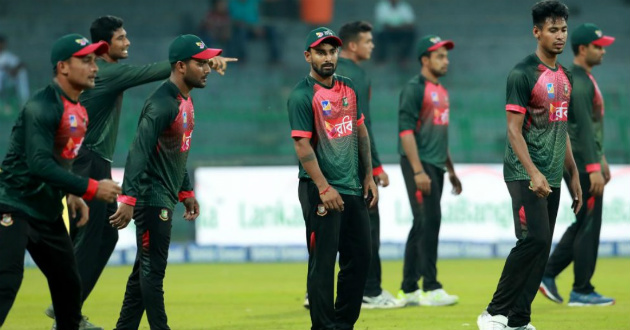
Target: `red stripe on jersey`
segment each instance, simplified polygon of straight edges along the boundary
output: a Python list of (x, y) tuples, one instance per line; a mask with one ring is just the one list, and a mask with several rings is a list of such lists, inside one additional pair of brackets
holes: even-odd
[(597, 172), (601, 171), (601, 165), (598, 163), (594, 163), (592, 164), (587, 164), (586, 166), (586, 170), (588, 173)]
[(307, 131), (293, 130), (291, 132), (291, 136), (294, 137), (312, 138), (312, 132)]
[(402, 137), (409, 134), (413, 134), (415, 132), (412, 130), (405, 130), (401, 132), (400, 131), (399, 136)]
[(507, 104), (505, 108), (506, 108), (506, 112), (507, 111), (515, 112), (523, 114), (527, 112), (527, 109), (524, 107), (518, 105), (512, 104)]

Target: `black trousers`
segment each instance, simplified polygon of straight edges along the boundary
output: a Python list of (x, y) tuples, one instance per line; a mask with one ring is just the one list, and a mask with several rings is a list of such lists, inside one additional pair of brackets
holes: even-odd
[[(116, 203), (106, 203), (102, 201), (94, 200), (86, 202), (89, 207), (89, 220), (87, 224), (80, 228), (73, 227), (72, 231), (74, 250), (82, 283), (82, 303), (86, 300), (96, 284), (114, 249), (118, 240), (118, 230), (109, 224), (109, 217), (114, 214), (117, 208)], [(111, 163), (86, 148), (81, 148), (77, 158), (73, 165), (73, 172), (78, 175), (98, 180), (105, 179), (111, 179)]]
[(0, 207), (0, 215), (2, 219), (0, 225), (0, 329), (3, 324), (15, 299), (23, 278), (25, 250), (28, 250), (33, 259), (47, 279), (54, 309), (56, 314), (57, 329), (78, 330), (81, 319), (81, 284), (77, 270), (77, 266), (72, 249), (72, 244), (65, 227), (61, 215), (56, 216), (55, 222), (48, 222), (32, 218), (24, 214)]
[[(580, 184), (582, 188), (583, 198), (584, 203), (576, 216), (576, 221), (568, 227), (562, 238), (555, 248), (548, 261), (544, 275), (551, 277), (555, 277), (561, 273), (573, 260), (574, 264), (574, 277), (573, 290), (578, 293), (587, 294), (594, 292), (594, 287), (591, 283), (591, 279), (595, 271), (597, 258), (602, 221), (603, 201), (603, 196), (596, 197), (589, 194), (590, 184), (590, 178), (588, 173), (580, 173)], [(570, 180), (565, 174), (565, 181), (569, 184)]]
[[(319, 330), (328, 329), (341, 330), (352, 329), (359, 316), (362, 302), (362, 297), (371, 258), (370, 247), (370, 231), (367, 206), (362, 196), (341, 195), (344, 203), (344, 212), (328, 211), (323, 209), (317, 188), (311, 180), (300, 182), (298, 191), (306, 226), (306, 239), (309, 252), (307, 287), (310, 305), (310, 313), (312, 324), (311, 330)], [(337, 298), (334, 302), (334, 275), (337, 252), (339, 252), (339, 262), (340, 268), (337, 281)]]
[(413, 223), (406, 243), (404, 259), (402, 289), (405, 293), (413, 292), (419, 289), (418, 282), (423, 277), (423, 291), (429, 291), (442, 288), (441, 283), (437, 281), (437, 266), (438, 241), (441, 222), (441, 207), (440, 202), (443, 188), (445, 171), (431, 164), (422, 162), (423, 169), (431, 179), (431, 195), (423, 195), (416, 187), (413, 170), (407, 156), (401, 156), (401, 167), (413, 216)]
[(382, 292), (381, 282), (382, 284), (382, 273), (380, 256), (379, 252), (380, 246), (380, 218), (378, 204), (368, 210), (370, 225), (371, 257), (370, 267), (369, 268), (365, 287), (363, 295), (369, 297), (374, 297), (380, 295)]
[(136, 227), (137, 251), (135, 262), (127, 283), (124, 299), (119, 318), (116, 326), (116, 330), (137, 330), (141, 321), (144, 311), (146, 310), (148, 322), (151, 330), (169, 330), (164, 304), (163, 280), (165, 276), (172, 225), (172, 210), (158, 207), (135, 207), (134, 218)]
[(538, 290), (549, 254), (554, 229), (560, 200), (560, 188), (552, 188), (552, 192), (545, 198), (539, 198), (529, 188), (529, 181), (519, 181), (507, 182), (508, 191), (511, 195), (515, 230), (517, 241), (507, 258), (496, 290), (487, 310), (492, 315), (500, 314), (508, 317), (508, 324), (511, 328), (527, 325), (531, 320), (531, 305)]

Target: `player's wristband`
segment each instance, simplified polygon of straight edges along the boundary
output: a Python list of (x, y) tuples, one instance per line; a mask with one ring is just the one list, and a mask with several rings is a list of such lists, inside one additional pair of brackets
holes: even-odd
[(423, 172), (425, 171), (421, 170), (417, 172), (414, 172), (414, 176), (416, 176), (425, 173)]
[(319, 195), (323, 195), (328, 192), (331, 187), (330, 184), (328, 187), (321, 192), (320, 191)]

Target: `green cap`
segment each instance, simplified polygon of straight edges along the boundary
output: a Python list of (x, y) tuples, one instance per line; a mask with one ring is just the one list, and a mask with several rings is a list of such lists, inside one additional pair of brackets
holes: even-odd
[(104, 40), (93, 44), (86, 38), (79, 34), (68, 34), (60, 38), (53, 44), (51, 54), (51, 62), (53, 66), (56, 66), (57, 62), (66, 60), (73, 56), (78, 57), (82, 57), (92, 53), (99, 55), (106, 53), (110, 47), (108, 45)]
[(318, 45), (323, 41), (327, 39), (333, 39), (337, 46), (342, 46), (342, 42), (340, 38), (335, 34), (335, 32), (328, 28), (324, 27), (319, 27), (309, 32), (309, 33), (306, 39), (305, 51), (309, 51), (309, 48), (314, 47)]
[(418, 42), (417, 55), (419, 59), (425, 53), (434, 51), (438, 49), (443, 46), (448, 50), (454, 49), (454, 43), (450, 40), (442, 40), (439, 36), (433, 35), (426, 35)]
[(579, 26), (575, 29), (571, 35), (571, 41), (572, 45), (587, 45), (591, 43), (598, 46), (605, 47), (611, 45), (616, 39), (613, 37), (603, 35), (602, 31), (594, 24), (590, 23), (586, 23)]
[(216, 49), (208, 48), (200, 38), (191, 34), (187, 34), (185, 35), (180, 35), (172, 41), (169, 47), (169, 60), (171, 64), (180, 61), (184, 61), (191, 58), (198, 59), (210, 59), (222, 53), (222, 49)]

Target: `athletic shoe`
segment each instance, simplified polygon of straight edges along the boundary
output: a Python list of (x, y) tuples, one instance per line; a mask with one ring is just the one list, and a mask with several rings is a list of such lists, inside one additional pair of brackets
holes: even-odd
[(308, 293), (306, 293), (305, 298), (303, 303), (303, 307), (306, 309), (310, 309), (310, 303), (308, 299)]
[(413, 292), (407, 293), (406, 294), (403, 290), (399, 290), (397, 297), (398, 300), (405, 306), (419, 306), (421, 300), (423, 296), (423, 294), (422, 290), (417, 290)]
[(507, 324), (508, 320), (506, 316), (500, 315), (490, 316), (485, 310), (480, 316), (479, 314), (477, 321), (479, 330), (503, 330), (507, 329)]
[(606, 297), (601, 295), (596, 292), (593, 292), (589, 294), (581, 294), (573, 291), (570, 293), (570, 297), (568, 305), (573, 307), (578, 306), (607, 306), (615, 304), (615, 298)]
[(44, 310), (45, 315), (52, 319), (56, 319), (55, 318), (54, 310), (52, 305), (49, 305), (45, 311)]
[(536, 330), (536, 329), (530, 322), (529, 324), (525, 326), (515, 327), (509, 327), (509, 326), (504, 329), (507, 330)]
[(447, 293), (444, 289), (438, 289), (430, 291), (424, 292), (424, 293), (420, 300), (420, 306), (444, 306), (453, 305), (457, 303), (459, 299), (459, 297), (455, 295), (451, 295)]
[(478, 317), (477, 320), (478, 329), (481, 330), (485, 330), (483, 329), (487, 328), (487, 325), (490, 321), (492, 317), (488, 312), (486, 308)]
[(383, 309), (400, 308), (405, 306), (405, 303), (399, 300), (394, 297), (387, 291), (383, 290), (381, 294), (377, 296), (373, 297), (363, 296), (362, 308), (367, 309)]
[[(79, 326), (79, 330), (104, 330), (104, 328), (95, 325), (88, 321), (88, 319), (86, 316), (82, 316), (82, 320), (80, 322)], [(51, 330), (57, 330), (57, 326), (56, 321), (54, 321)]]
[(541, 283), (539, 287), (539, 291), (546, 297), (552, 301), (559, 303), (563, 303), (563, 298), (559, 295), (555, 281), (555, 278), (551, 277), (543, 277)]

